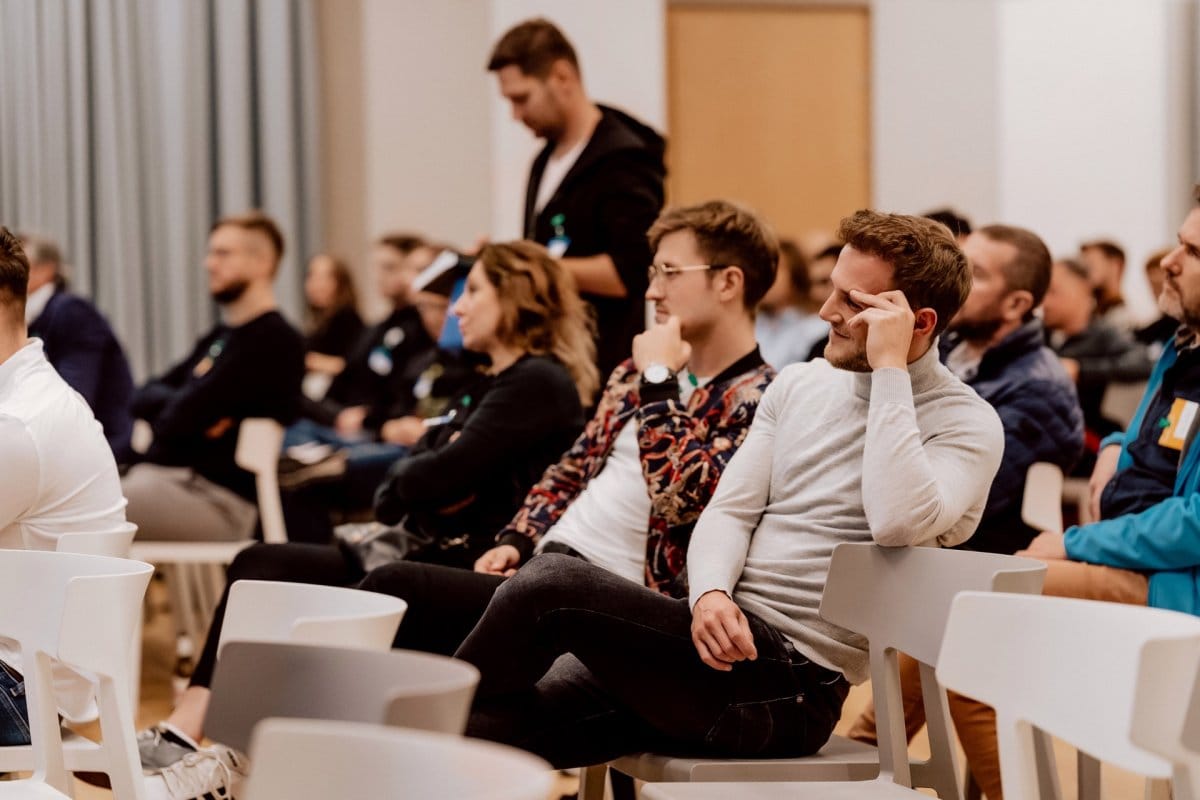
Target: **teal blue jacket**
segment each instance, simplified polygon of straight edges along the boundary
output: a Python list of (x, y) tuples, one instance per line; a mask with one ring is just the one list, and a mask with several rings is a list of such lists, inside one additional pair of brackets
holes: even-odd
[[(1200, 615), (1200, 447), (1191, 446), (1195, 437), (1188, 436), (1176, 478), (1173, 496), (1143, 511), (1068, 529), (1064, 541), (1068, 556), (1074, 560), (1149, 573), (1148, 605)], [(1176, 360), (1177, 352), (1172, 343), (1166, 347), (1150, 378), (1147, 390), (1127, 431), (1106, 438), (1102, 446), (1115, 443), (1122, 447), (1117, 470), (1125, 469), (1132, 463), (1127, 446), (1135, 440), (1150, 400), (1160, 387), (1164, 373)]]

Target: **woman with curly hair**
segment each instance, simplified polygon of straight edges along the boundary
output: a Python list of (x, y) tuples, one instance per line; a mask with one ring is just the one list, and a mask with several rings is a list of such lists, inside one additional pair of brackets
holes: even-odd
[[(524, 241), (484, 246), (468, 275), (465, 291), (454, 307), (466, 349), (488, 356), (490, 364), (470, 387), (452, 400), (445, 414), (431, 423), (411, 455), (395, 464), (378, 490), (376, 509), (381, 522), (401, 522), (412, 543), (423, 542), (408, 557), (469, 568), (477, 557), (493, 544), (493, 535), (506, 524), (543, 471), (567, 449), (583, 426), (583, 404), (595, 395), (598, 385), (591, 321), (570, 273), (540, 245)], [(169, 719), (138, 735), (144, 769), (177, 771), (191, 769), (198, 761), (184, 758), (201, 738), (227, 594), (226, 589), (188, 687)], [(229, 585), (240, 579), (262, 579), (350, 586), (365, 575), (358, 551), (333, 545), (257, 544), (241, 552), (228, 570)]]

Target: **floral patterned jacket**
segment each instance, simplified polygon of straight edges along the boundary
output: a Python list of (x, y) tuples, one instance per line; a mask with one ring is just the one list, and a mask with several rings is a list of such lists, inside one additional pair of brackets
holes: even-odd
[(756, 349), (694, 392), (685, 407), (673, 386), (643, 388), (632, 360), (625, 361), (613, 371), (593, 416), (576, 442), (558, 462), (550, 466), (529, 493), (512, 522), (498, 535), (498, 543), (516, 546), (525, 561), (532, 553), (537, 540), (549, 529), (602, 469), (624, 424), (635, 420), (643, 472), (651, 501), (644, 580), (647, 586), (672, 597), (687, 597), (686, 552), (692, 529), (714, 491), (723, 470), (748, 433), (761, 396), (776, 374)]

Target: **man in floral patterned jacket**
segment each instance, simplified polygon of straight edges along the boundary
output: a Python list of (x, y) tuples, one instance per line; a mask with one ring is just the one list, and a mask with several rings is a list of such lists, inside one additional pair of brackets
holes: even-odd
[(397, 595), (410, 603), (396, 639), (397, 646), (451, 654), (475, 625), (498, 586), (537, 552), (571, 554), (672, 597), (687, 597), (686, 551), (691, 531), (728, 462), (747, 434), (761, 396), (775, 374), (760, 356), (754, 337), (754, 308), (774, 279), (778, 249), (773, 233), (754, 213), (725, 201), (666, 211), (647, 234), (656, 259), (649, 269), (648, 300), (654, 304), (655, 325), (635, 339), (632, 356), (613, 371), (593, 417), (578, 440), (531, 491), (513, 521), (497, 537), (497, 546), (480, 558), (473, 572), (402, 561), (372, 571), (360, 588)]

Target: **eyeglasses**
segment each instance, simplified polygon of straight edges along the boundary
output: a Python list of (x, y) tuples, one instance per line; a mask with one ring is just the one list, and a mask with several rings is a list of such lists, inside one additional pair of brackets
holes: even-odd
[(674, 266), (663, 264), (652, 264), (648, 267), (647, 274), (648, 282), (652, 283), (659, 277), (669, 278), (674, 275), (685, 272), (715, 270), (725, 269), (733, 265), (722, 264), (704, 265)]

